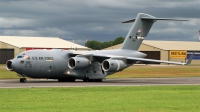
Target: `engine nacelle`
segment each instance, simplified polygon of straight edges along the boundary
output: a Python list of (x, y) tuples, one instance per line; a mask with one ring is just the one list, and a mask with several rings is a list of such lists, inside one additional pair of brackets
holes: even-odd
[(73, 57), (69, 59), (68, 63), (68, 67), (71, 69), (79, 69), (87, 67), (91, 62), (90, 61), (90, 60), (84, 57)]
[(107, 59), (109, 60), (104, 60), (102, 63), (102, 69), (105, 71), (110, 72), (114, 72), (122, 70), (126, 67), (126, 64), (121, 60), (117, 60)]

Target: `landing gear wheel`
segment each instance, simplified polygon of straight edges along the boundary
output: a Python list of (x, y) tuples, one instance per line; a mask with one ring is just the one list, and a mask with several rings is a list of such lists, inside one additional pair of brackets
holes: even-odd
[(95, 82), (102, 82), (102, 79), (95, 79)]
[(74, 78), (69, 78), (68, 82), (75, 82), (76, 79)]
[(76, 79), (74, 78), (68, 78), (64, 79), (58, 79), (58, 82), (75, 82)]
[(84, 78), (83, 81), (84, 82), (88, 82), (88, 78)]
[(58, 82), (63, 82), (63, 79), (58, 79)]
[(20, 82), (22, 83), (26, 83), (27, 79), (26, 81), (26, 78), (20, 78)]
[(95, 79), (88, 79), (88, 82), (95, 82)]
[(102, 79), (93, 79), (85, 78), (84, 77), (83, 82), (102, 82)]

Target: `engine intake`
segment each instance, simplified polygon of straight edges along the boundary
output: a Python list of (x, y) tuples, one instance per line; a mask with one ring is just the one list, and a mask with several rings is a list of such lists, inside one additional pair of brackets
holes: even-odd
[(90, 60), (84, 57), (73, 57), (69, 59), (68, 63), (68, 67), (71, 69), (79, 69), (87, 67), (91, 62), (90, 61)]
[(110, 72), (114, 72), (123, 70), (126, 66), (126, 64), (121, 60), (115, 60), (107, 59), (109, 60), (104, 60), (102, 63), (102, 69), (105, 71)]
[(6, 63), (6, 66), (7, 70), (13, 71), (12, 62), (12, 60), (8, 60)]

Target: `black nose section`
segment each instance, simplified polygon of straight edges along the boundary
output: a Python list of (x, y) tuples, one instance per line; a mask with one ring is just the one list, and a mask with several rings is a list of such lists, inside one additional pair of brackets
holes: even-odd
[(6, 66), (7, 70), (13, 71), (12, 62), (12, 60), (8, 60), (6, 63)]

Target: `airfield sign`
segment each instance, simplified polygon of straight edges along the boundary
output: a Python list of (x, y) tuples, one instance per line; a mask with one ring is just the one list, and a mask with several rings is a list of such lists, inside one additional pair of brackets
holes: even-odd
[(186, 58), (187, 56), (187, 51), (183, 50), (184, 51), (170, 51), (170, 58)]

